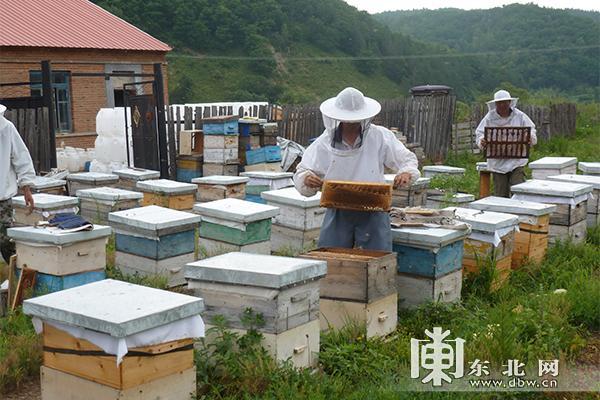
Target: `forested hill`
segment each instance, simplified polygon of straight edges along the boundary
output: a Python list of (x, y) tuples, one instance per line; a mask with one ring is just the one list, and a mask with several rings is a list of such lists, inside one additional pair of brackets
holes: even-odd
[(92, 0), (101, 6), (174, 47), (174, 51), (169, 56), (169, 89), (172, 102), (191, 102), (245, 100), (265, 100), (298, 103), (318, 101), (335, 94), (346, 86), (354, 86), (371, 96), (382, 99), (405, 96), (411, 86), (423, 84), (446, 84), (454, 87), (461, 98), (467, 99), (492, 90), (510, 74), (498, 74), (507, 68), (491, 66), (485, 58), (462, 55), (446, 43), (430, 43), (391, 29), (365, 12), (360, 12), (341, 0)]
[[(523, 5), (513, 4), (504, 7), (485, 10), (470, 10), (448, 9), (387, 12), (375, 15), (376, 19), (385, 24), (391, 29), (431, 43), (442, 44), (463, 53), (486, 53), (476, 58), (485, 64), (485, 69), (495, 71), (500, 81), (509, 81), (519, 86), (531, 89), (552, 88), (573, 92), (599, 86), (600, 50), (600, 13), (575, 10), (563, 10), (544, 8), (531, 4)], [(550, 51), (542, 49), (564, 49), (560, 51)]]

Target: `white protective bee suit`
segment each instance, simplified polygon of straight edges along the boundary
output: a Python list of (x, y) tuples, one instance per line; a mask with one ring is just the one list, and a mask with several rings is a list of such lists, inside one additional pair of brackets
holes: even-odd
[[(376, 100), (366, 97), (355, 88), (346, 88), (335, 97), (324, 101), (320, 107), (323, 117), (325, 130), (306, 150), (294, 176), (295, 187), (303, 196), (314, 196), (318, 189), (305, 186), (305, 178), (310, 172), (325, 180), (337, 180), (384, 183), (384, 166), (393, 170), (398, 174), (405, 172), (410, 173), (412, 183), (420, 177), (417, 157), (401, 143), (390, 130), (370, 123), (372, 118), (380, 112), (381, 106)], [(328, 209), (325, 214), (318, 245), (324, 247), (362, 248), (375, 250), (392, 251), (392, 244), (390, 222), (388, 212), (364, 212), (332, 209)], [(339, 129), (340, 122), (361, 122), (362, 133), (352, 145), (343, 141)]]

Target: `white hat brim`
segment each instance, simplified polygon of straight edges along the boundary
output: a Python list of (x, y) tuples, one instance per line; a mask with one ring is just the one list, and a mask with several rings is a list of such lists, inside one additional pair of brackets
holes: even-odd
[(323, 115), (336, 120), (344, 122), (358, 122), (372, 118), (378, 114), (381, 110), (381, 106), (379, 102), (369, 97), (364, 97), (365, 105), (361, 110), (351, 111), (341, 109), (336, 106), (336, 97), (325, 100), (320, 106), (320, 110)]
[(510, 97), (509, 98), (505, 98), (501, 99), (487, 101), (486, 104), (490, 104), (495, 103), (501, 101), (514, 101), (518, 100), (518, 98)]

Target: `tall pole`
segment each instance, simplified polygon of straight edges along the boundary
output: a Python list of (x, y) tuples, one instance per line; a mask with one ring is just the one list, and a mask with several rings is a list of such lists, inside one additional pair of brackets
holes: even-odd
[(154, 86), (156, 103), (157, 117), (158, 140), (159, 148), (159, 157), (161, 178), (169, 178), (167, 142), (165, 115), (164, 87), (163, 80), (162, 67), (160, 63), (154, 63)]
[(49, 130), (48, 134), (49, 144), (49, 152), (50, 152), (48, 160), (50, 165), (43, 166), (48, 169), (57, 167), (56, 146), (55, 124), (54, 96), (52, 85), (52, 72), (50, 62), (48, 59), (41, 62), (42, 74), (42, 87), (43, 103), (48, 109), (48, 124)]

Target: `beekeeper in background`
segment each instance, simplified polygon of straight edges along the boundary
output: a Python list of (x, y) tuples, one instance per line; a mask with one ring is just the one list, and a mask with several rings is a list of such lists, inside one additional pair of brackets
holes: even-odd
[[(494, 95), (494, 99), (487, 102), (489, 111), (479, 124), (476, 130), (476, 144), (483, 151), (487, 144), (484, 138), (484, 132), (486, 127), (531, 127), (530, 144), (535, 146), (537, 139), (535, 126), (531, 119), (523, 112), (516, 107), (519, 98), (513, 98), (507, 90), (499, 90)], [(493, 173), (494, 191), (494, 196), (505, 197), (510, 197), (510, 187), (525, 181), (525, 176), (524, 167), (528, 162), (528, 158), (522, 158), (518, 159), (487, 159), (487, 168)]]
[(17, 193), (19, 187), (21, 186), (26, 204), (32, 210), (35, 203), (29, 186), (34, 184), (35, 172), (32, 160), (28, 150), (14, 125), (3, 116), (7, 108), (0, 103), (0, 251), (4, 260), (8, 263), (10, 257), (14, 252), (14, 243), (12, 243), (6, 233), (8, 228), (12, 225), (13, 215), (12, 204), (11, 200)]
[[(384, 183), (384, 167), (391, 169), (397, 173), (394, 183), (395, 187), (409, 185), (420, 177), (417, 157), (400, 142), (391, 131), (383, 127), (372, 124), (371, 120), (381, 111), (381, 105), (375, 100), (364, 96), (359, 90), (350, 87), (343, 90), (335, 97), (324, 101), (320, 107), (325, 127), (325, 131), (307, 148), (294, 176), (295, 187), (303, 196), (314, 196), (321, 188), (324, 180), (336, 180), (380, 183)], [(389, 216), (387, 212), (368, 212), (333, 209), (327, 209), (320, 232), (319, 247), (328, 247), (357, 248), (388, 251), (392, 251), (392, 242)]]

